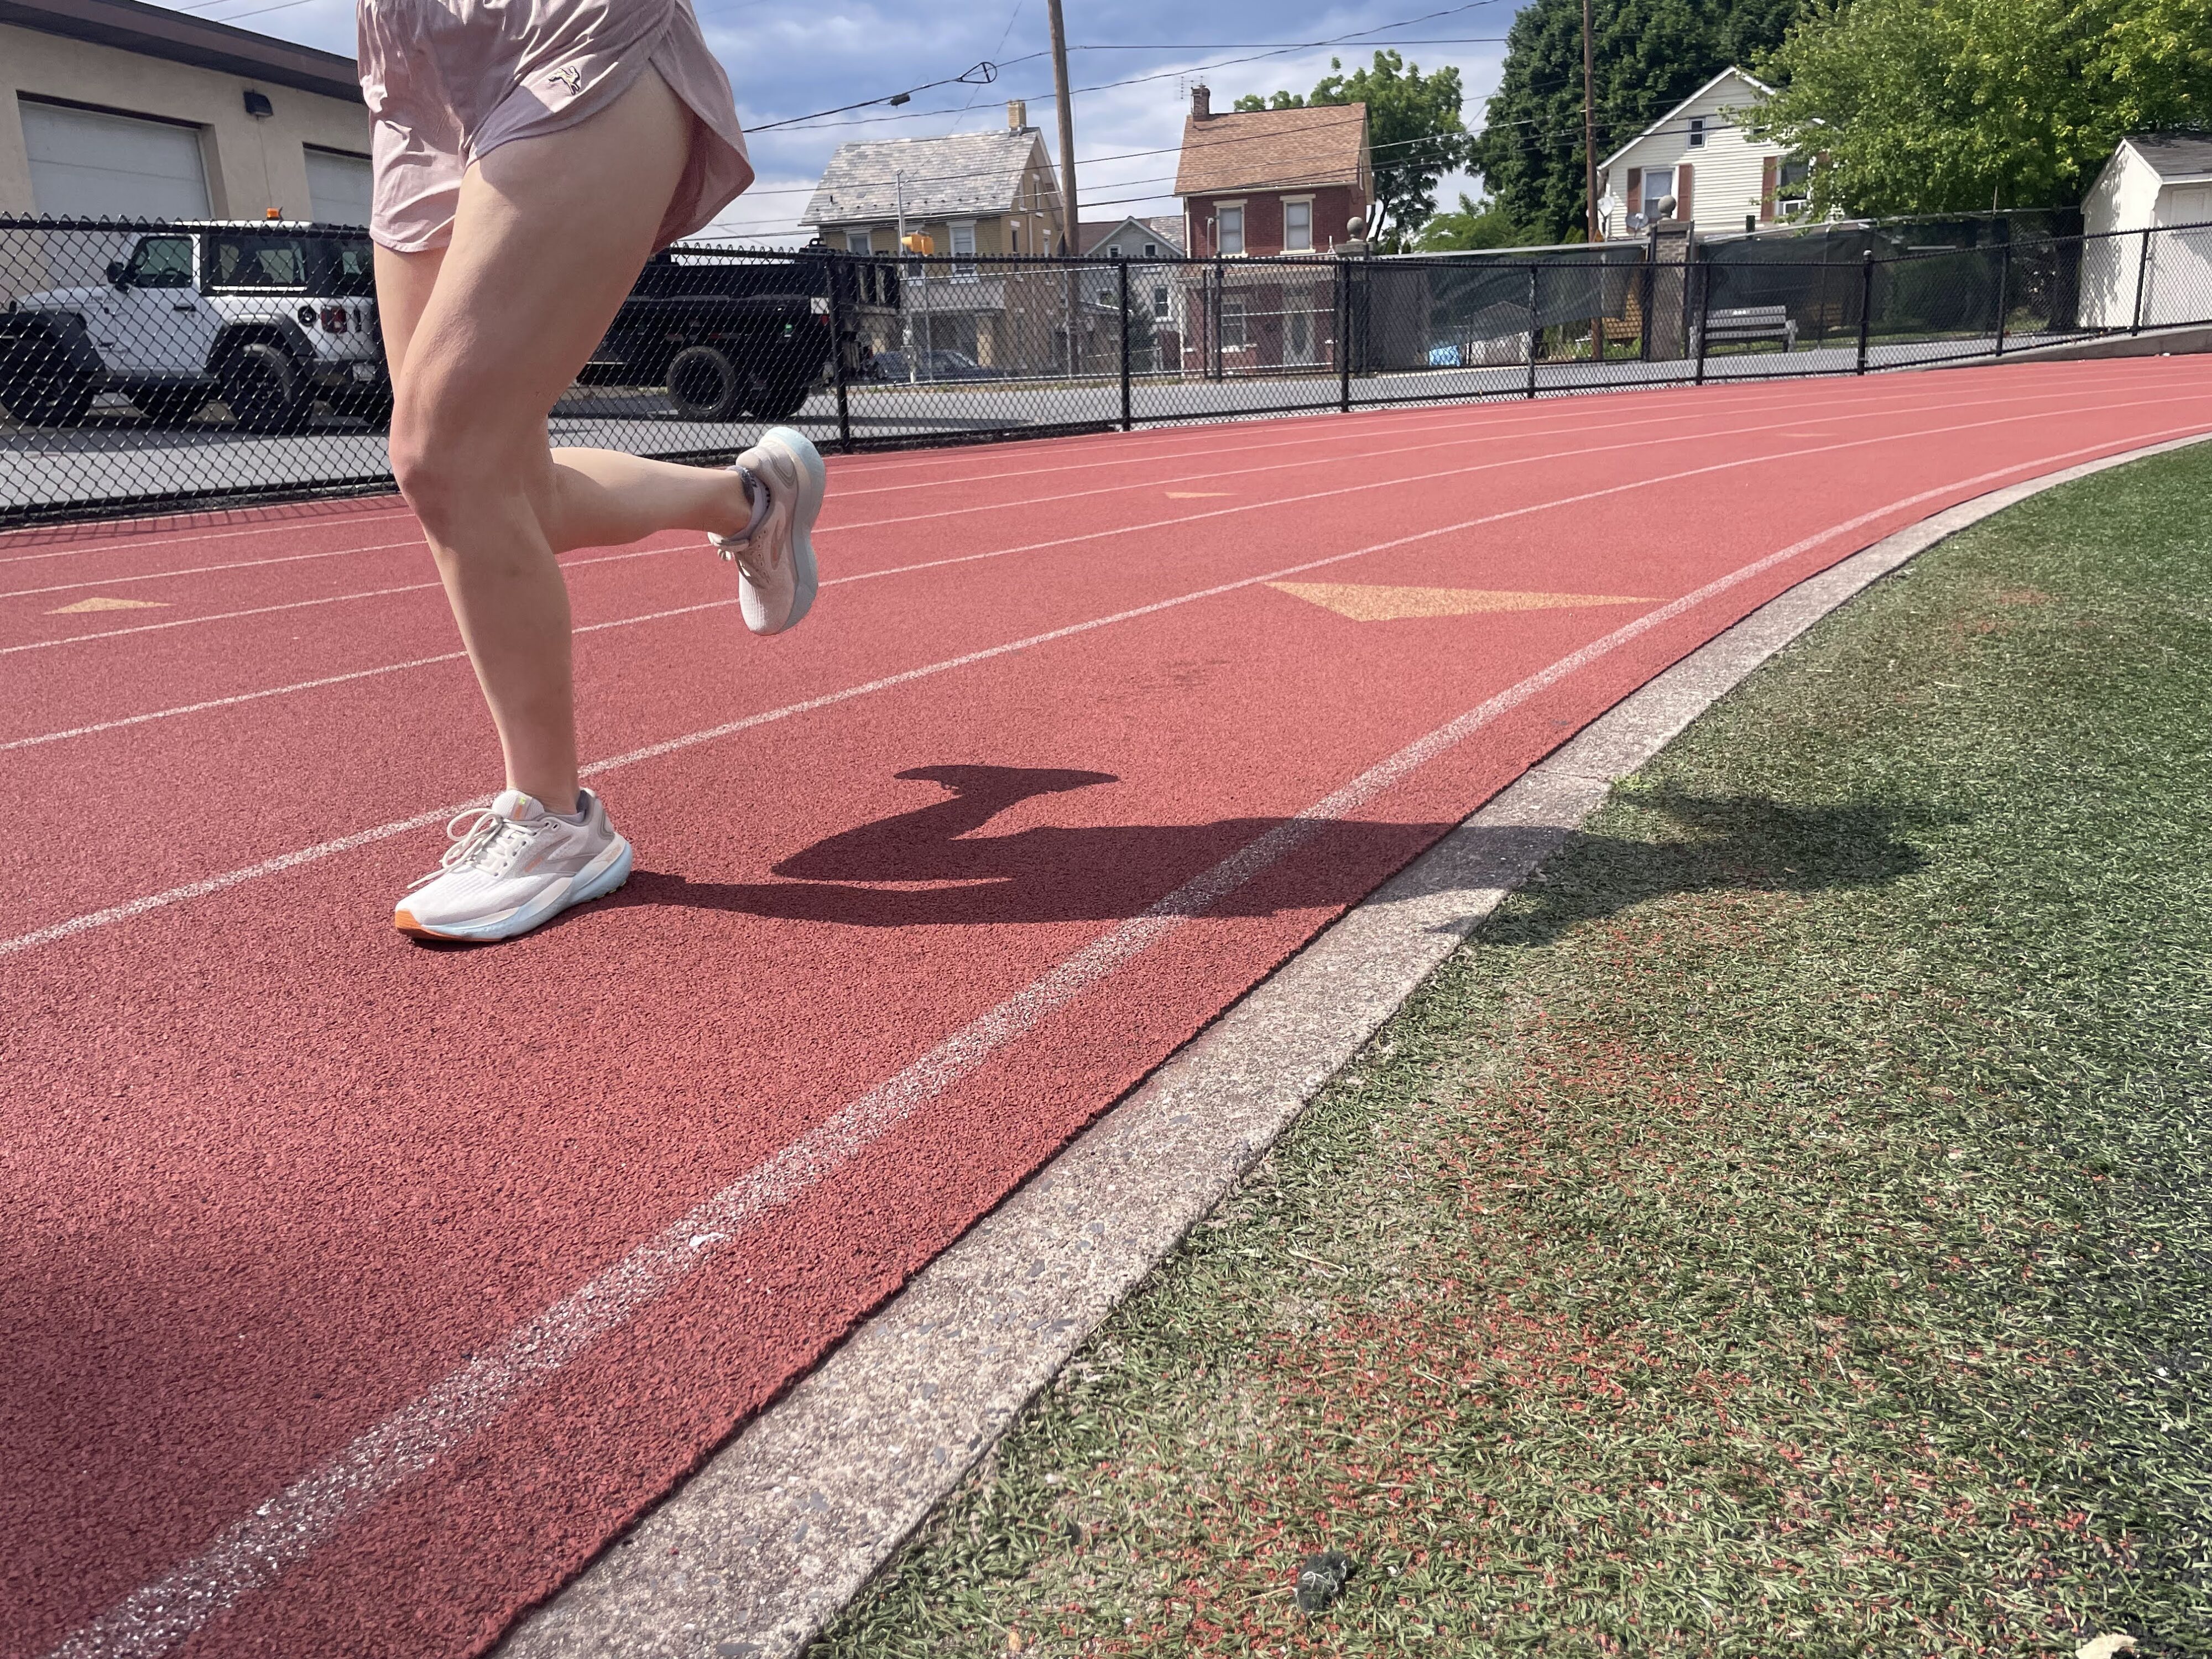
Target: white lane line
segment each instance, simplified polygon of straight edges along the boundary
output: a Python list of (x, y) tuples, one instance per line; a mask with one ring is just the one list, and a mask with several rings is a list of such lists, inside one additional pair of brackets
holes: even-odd
[(91, 587), (98, 587), (347, 556), (372, 552), (427, 545), (422, 536), (403, 541), (251, 560), (232, 561), (210, 566), (136, 574), (104, 576), (100, 578), (23, 590), (0, 591), (0, 599), (52, 594)]
[[(306, 680), (291, 684), (219, 697), (0, 743), (0, 751), (32, 747), (171, 718), (232, 707), (271, 696), (320, 689), (331, 685), (453, 660), (459, 653), (448, 653)], [(1243, 503), (1230, 508), (1206, 510), (1132, 528), (1140, 530), (1185, 523), (1199, 519), (1317, 500), (1364, 489), (1386, 488), (1397, 482), (1415, 483), (1443, 477), (1457, 477), (1552, 459), (1573, 459), (1626, 448), (1644, 448), (1644, 442), (1603, 446), (1480, 463), (1401, 481), (1384, 481), (1342, 487), (1304, 496), (1282, 497), (1259, 503)], [(830, 579), (821, 585), (826, 587), (1054, 548), (1126, 532), (1112, 529), (1082, 533), (1073, 538), (856, 573)], [(584, 633), (668, 618), (723, 606), (736, 601), (726, 599), (664, 610), (638, 617), (587, 625), (574, 631)], [(2040, 400), (2033, 398), (1998, 398), (1964, 401), (1949, 405), (1954, 409)], [(1696, 435), (1710, 438), (1735, 436), (1773, 429), (1771, 425), (1723, 429)], [(1853, 441), (1863, 445), (1923, 434), (1911, 433)], [(385, 593), (422, 590), (437, 584), (419, 584), (409, 588), (380, 591)], [(1766, 457), (1744, 458), (1746, 464), (1755, 464)], [(1819, 452), (1800, 450), (1778, 459)], [(337, 596), (332, 599), (302, 603), (331, 603), (349, 596)], [(174, 622), (151, 627), (174, 627), (181, 624)], [(117, 629), (110, 633), (127, 633), (143, 629)], [(256, 612), (235, 612), (225, 616), (249, 615)], [(1964, 429), (1954, 425), (1938, 430)], [(74, 637), (106, 637), (104, 634)], [(580, 560), (575, 565), (598, 562)]]
[[(1532, 503), (1415, 532), (976, 650), (604, 758), (579, 769), (580, 776), (588, 777), (1024, 650), (1370, 555), (1530, 514), (1759, 463), (1861, 446), (1840, 443), (1772, 457), (1724, 462), (1667, 475), (1652, 475), (1561, 498)], [(14, 955), (329, 857), (451, 817), (469, 802), (365, 830), (0, 940), (0, 957)], [(2194, 424), (2091, 446), (1936, 487), (1894, 505), (1903, 507), (2028, 469), (2203, 429)], [(1848, 522), (1854, 526), (1893, 508), (1884, 508)]]
[[(305, 534), (319, 529), (345, 528), (398, 518), (412, 518), (411, 510), (403, 509), (358, 515), (286, 520), (270, 524), (202, 531), (192, 533), (137, 541), (126, 538), (16, 554), (0, 554), (0, 564), (26, 562), (102, 552), (131, 552), (214, 539), (227, 539), (289, 532)], [(0, 548), (12, 544), (0, 541)]]
[(2048, 463), (2028, 463), (1887, 503), (1742, 566), (1583, 647), (1415, 741), (1109, 931), (732, 1182), (481, 1353), (222, 1531), (202, 1553), (114, 1605), (52, 1649), (47, 1659), (160, 1659), (249, 1594), (273, 1582), (341, 1528), (466, 1443), (515, 1400), (681, 1285), (763, 1217), (839, 1173), (875, 1142), (974, 1073), (988, 1058), (1295, 851), (1325, 825), (1340, 821), (1514, 708), (1644, 634), (1840, 536), (1942, 495)]
[[(0, 655), (46, 649), (173, 629), (343, 603), (439, 589), (441, 584), (434, 580), (339, 595), (333, 595), (198, 616), (0, 647)], [(670, 546), (644, 548), (560, 562), (563, 570), (686, 550), (696, 544), (685, 544)]]
[[(1040, 542), (852, 574), (824, 581), (827, 586), (1058, 548), (1139, 531), (1173, 527), (1230, 515), (1320, 500), (1368, 489), (1385, 489), (1466, 475), (1478, 471), (1605, 453), (1629, 446), (1613, 445), (1563, 450), (1327, 490), (1203, 511)], [(439, 584), (423, 583), (267, 605), (0, 646), (0, 656), (296, 610), (425, 591)], [(2186, 395), (2045, 411), (2020, 418), (2029, 419), (2096, 412), (2191, 399)], [(1954, 408), (2042, 400), (2043, 393), (1954, 402), (1942, 405)], [(1705, 436), (1731, 436), (1777, 429), (1791, 422), (1778, 422), (1706, 433)], [(639, 556), (635, 552), (566, 562), (564, 569)], [(1879, 443), (1925, 434), (1910, 433), (1856, 441)], [(681, 550), (673, 548), (642, 550), (647, 553)], [(1927, 429), (1938, 432), (1960, 429), (1948, 427)]]
[[(1247, 477), (1261, 473), (1317, 467), (1313, 460), (1296, 459), (1110, 484), (1038, 497), (1017, 498), (885, 519), (820, 526), (817, 533), (886, 527), (1146, 490), (1164, 489), (1176, 484)], [(1731, 428), (1686, 430), (1679, 410), (1626, 420), (1576, 423), (1576, 435), (1660, 425), (1678, 429), (1640, 441), (1510, 458), (1458, 471), (1489, 470), (1670, 442), (1694, 442), (1763, 432), (1803, 422), (1802, 409), (1789, 420)], [(1338, 471), (1351, 464), (1441, 449), (1464, 448), (1474, 440), (1461, 433), (1447, 438), (1329, 457), (1328, 470)], [(1968, 399), (1945, 400), (1939, 405), (1946, 413), (1966, 408), (2047, 401), (2069, 394), (2049, 392)], [(1832, 423), (1895, 416), (1895, 409), (1882, 408), (1833, 412), (1826, 416)], [(1784, 432), (1783, 436), (1827, 436), (1822, 433), (1793, 434)]]

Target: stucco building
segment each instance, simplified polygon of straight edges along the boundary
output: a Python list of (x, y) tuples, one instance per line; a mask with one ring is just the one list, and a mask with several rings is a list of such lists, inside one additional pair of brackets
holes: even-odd
[(352, 60), (135, 0), (0, 0), (0, 215), (131, 218), (306, 218), (353, 224), (365, 223), (369, 204), (369, 123)]

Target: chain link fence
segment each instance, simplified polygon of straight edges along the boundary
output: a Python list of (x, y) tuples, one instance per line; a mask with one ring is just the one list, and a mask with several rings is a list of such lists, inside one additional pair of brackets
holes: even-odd
[[(879, 256), (681, 245), (652, 260), (586, 367), (551, 412), (552, 440), (672, 459), (721, 461), (779, 422), (844, 452), (1328, 410), (1880, 370), (2002, 355), (2088, 337), (2212, 321), (2212, 225), (2088, 236), (2028, 235), (1984, 222), (1960, 226), (1845, 226), (1701, 241), (1664, 228), (1638, 241), (1467, 255), (1146, 261)], [(0, 523), (389, 487), (390, 391), (365, 232), (285, 222), (0, 222)]]

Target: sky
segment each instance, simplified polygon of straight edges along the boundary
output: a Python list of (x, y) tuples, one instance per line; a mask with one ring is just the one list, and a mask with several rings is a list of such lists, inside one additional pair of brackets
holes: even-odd
[[(1021, 96), (1058, 162), (1046, 0), (963, 0), (933, 6), (858, 3), (840, 0), (693, 0), (707, 39), (729, 74), (758, 177), (752, 189), (726, 210), (711, 233), (734, 240), (787, 244), (811, 234), (797, 222), (817, 179), (840, 142), (994, 130), (1005, 125), (1006, 99)], [(1348, 69), (1366, 64), (1377, 46), (1394, 46), (1425, 70), (1455, 64), (1468, 94), (1463, 117), (1473, 130), (1498, 79), (1506, 29), (1521, 0), (1374, 0), (1334, 4), (1301, 0), (1212, 0), (1202, 7), (1166, 0), (1062, 0), (1073, 82), (1078, 185), (1083, 219), (1180, 213), (1171, 185), (1190, 83), (1203, 80), (1219, 110), (1246, 92), (1310, 91), (1337, 55)], [(354, 51), (354, 0), (157, 0), (173, 9), (350, 56)], [(896, 110), (878, 106), (776, 127), (775, 124), (912, 89), (912, 101)], [(1455, 175), (1439, 184), (1440, 204), (1449, 208), (1472, 181)], [(956, 82), (986, 62), (998, 67), (994, 84)]]

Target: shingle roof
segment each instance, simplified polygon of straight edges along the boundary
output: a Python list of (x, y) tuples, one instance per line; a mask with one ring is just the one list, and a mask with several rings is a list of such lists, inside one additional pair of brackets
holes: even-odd
[(1361, 183), (1366, 129), (1364, 103), (1346, 105), (1213, 114), (1202, 120), (1187, 116), (1175, 193), (1182, 196), (1214, 194), (1227, 191)]
[(1124, 226), (1133, 223), (1143, 228), (1145, 233), (1170, 247), (1175, 253), (1182, 252), (1182, 229), (1181, 219), (1124, 217), (1109, 220), (1087, 220), (1081, 222), (1078, 245), (1083, 253), (1089, 254)]
[(1016, 197), (1033, 159), (1039, 164), (1054, 194), (1053, 207), (1056, 211), (1057, 180), (1034, 128), (903, 140), (847, 143), (836, 151), (799, 221), (811, 225), (891, 220), (898, 211), (898, 178), (904, 175), (904, 210), (908, 219), (1007, 212), (1016, 206)]
[(2188, 133), (2161, 133), (2130, 136), (2126, 141), (2162, 178), (2197, 177), (2212, 173), (2212, 136)]

